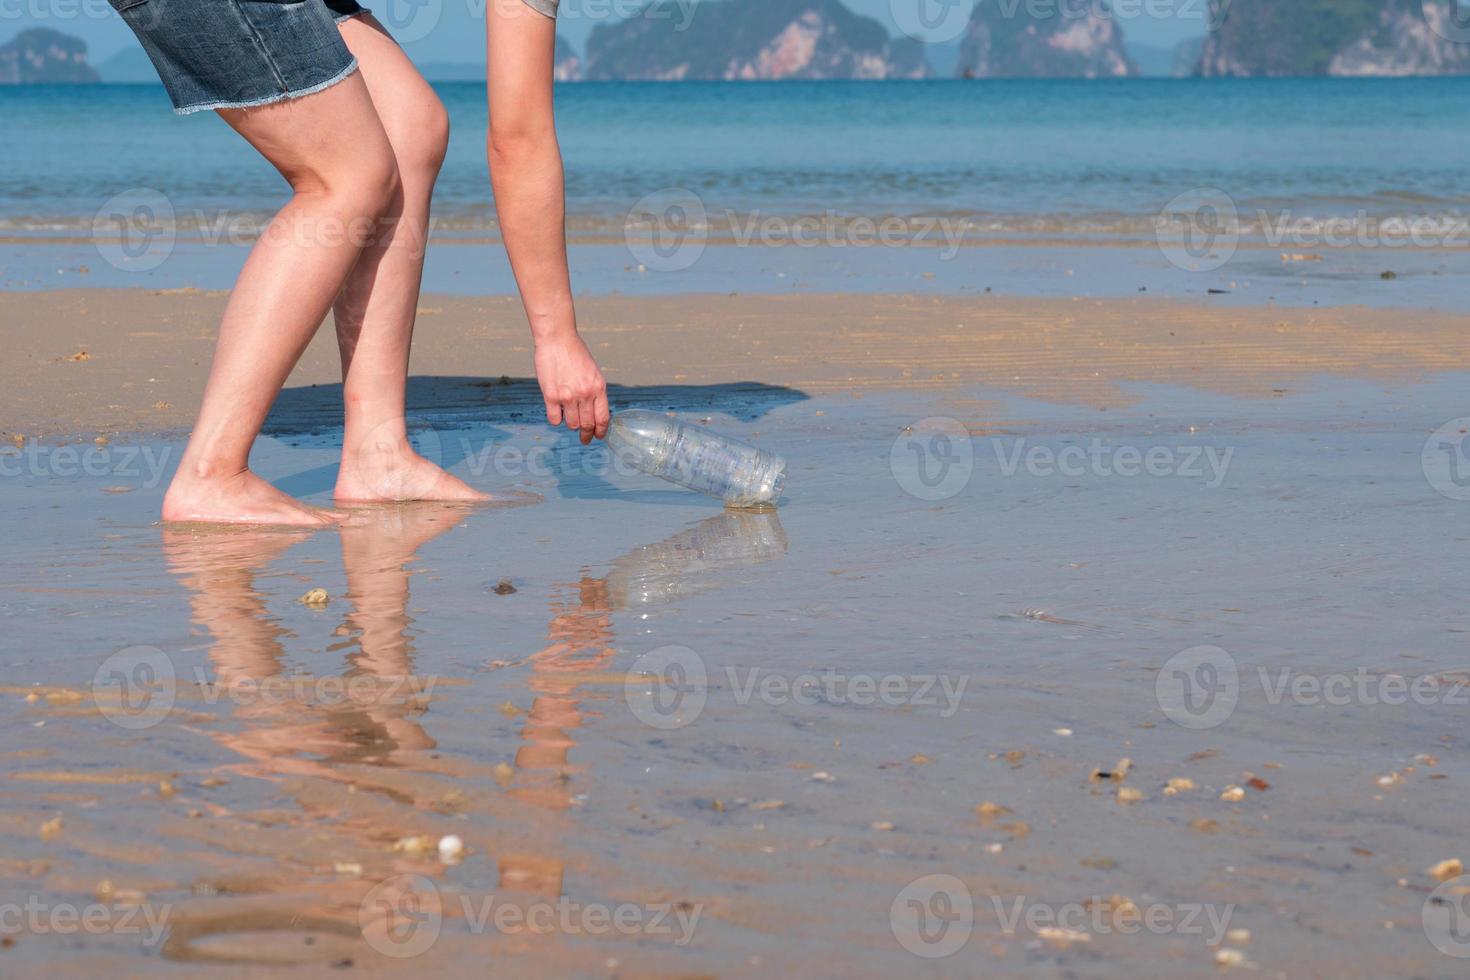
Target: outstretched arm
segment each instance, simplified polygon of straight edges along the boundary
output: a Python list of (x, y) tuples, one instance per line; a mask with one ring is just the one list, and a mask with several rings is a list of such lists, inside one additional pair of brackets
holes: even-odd
[(490, 122), (487, 152), (498, 218), (535, 344), (535, 366), (550, 423), (578, 430), (583, 444), (606, 435), (609, 417), (604, 378), (577, 331), (565, 246), (563, 169), (553, 120), (553, 65), (556, 21), (534, 11), (520, 0), (492, 0), (487, 6), (488, 95)]

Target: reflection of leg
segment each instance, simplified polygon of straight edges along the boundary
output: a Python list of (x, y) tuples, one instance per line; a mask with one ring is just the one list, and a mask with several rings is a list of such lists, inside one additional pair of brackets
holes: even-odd
[(248, 453), (279, 391), (359, 257), (362, 244), (376, 232), (375, 223), (398, 192), (395, 159), (362, 78), (356, 74), (317, 94), (256, 108), (221, 110), (219, 114), (279, 170), (295, 192), (251, 251), (226, 308), (199, 417), (163, 507), (164, 520), (304, 525), (330, 522), (331, 515), (300, 505), (248, 471)]
[(171, 570), (189, 591), (193, 621), (208, 630), (214, 639), (210, 652), (218, 683), (227, 687), (245, 680), (257, 682), (279, 672), (282, 650), (281, 639), (287, 631), (269, 614), (264, 597), (254, 582), (265, 566), (305, 538), (300, 533), (259, 531), (207, 531), (196, 533), (175, 529), (164, 529), (162, 551)]
[(410, 565), (421, 546), (454, 528), (465, 516), (469, 508), (443, 503), (420, 503), (367, 509), (351, 524), (342, 528), (343, 558), (347, 576), (347, 598), (351, 605), (346, 624), (355, 638), (356, 651), (351, 657), (350, 683), (356, 686), (366, 680), (376, 683), (374, 698), (364, 707), (370, 719), (385, 728), (394, 749), (431, 749), (435, 743), (410, 716), (421, 687), (413, 673), (413, 647), (408, 633), (413, 621), (407, 611), (410, 592)]
[(441, 102), (401, 50), (369, 14), (343, 22), (341, 33), (357, 59), (396, 160), (401, 184), (390, 205), (388, 232), (368, 247), (344, 287), (334, 310), (343, 368), (345, 417), (343, 459), (335, 495), (341, 500), (483, 499), (487, 497), (416, 454), (408, 442), (405, 420), (405, 388), (427, 239), (431, 196), (447, 147), (449, 118)]
[(412, 672), (412, 648), (407, 631), (413, 621), (407, 611), (411, 563), (422, 546), (453, 529), (465, 517), (469, 508), (442, 503), (425, 502), (364, 509), (352, 523), (340, 530), (347, 583), (347, 598), (351, 605), (346, 626), (357, 636), (358, 652), (353, 655), (354, 667), (369, 674), (385, 677), (402, 677)]

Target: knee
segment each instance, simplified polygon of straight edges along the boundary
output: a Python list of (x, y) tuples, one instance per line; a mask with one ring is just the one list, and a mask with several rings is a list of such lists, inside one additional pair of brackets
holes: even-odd
[(390, 149), (385, 145), (377, 152), (362, 152), (354, 161), (352, 171), (343, 179), (337, 182), (332, 192), (342, 210), (352, 218), (375, 221), (391, 216), (396, 209), (401, 195), (401, 180), (396, 161)]
[(408, 121), (393, 134), (393, 146), (400, 174), (405, 183), (432, 183), (437, 177), (447, 154), (450, 132), (449, 115), (442, 102), (436, 96), (426, 105), (418, 106), (412, 120)]

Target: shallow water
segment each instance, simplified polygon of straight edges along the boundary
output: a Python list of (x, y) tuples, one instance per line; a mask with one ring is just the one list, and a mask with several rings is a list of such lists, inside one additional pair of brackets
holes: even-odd
[[(666, 271), (640, 264), (648, 255), (621, 243), (572, 245), (569, 249), (573, 287), (578, 295), (779, 294), (826, 293), (960, 295), (994, 294), (1031, 297), (1166, 298), (1223, 305), (1277, 305), (1299, 307), (1353, 305), (1402, 310), (1470, 311), (1470, 274), (1459, 252), (1441, 250), (1325, 249), (1314, 262), (1285, 263), (1278, 249), (1243, 247), (1221, 269), (1193, 273), (1170, 263), (1154, 242), (1113, 242), (1085, 246), (996, 242), (958, 247), (821, 247), (708, 244), (686, 266)], [(0, 244), (0, 285), (9, 290), (50, 290), (76, 288), (230, 289), (245, 261), (248, 246), (212, 246), (181, 239), (156, 269), (111, 265), (90, 242)], [(426, 294), (513, 295), (516, 288), (500, 243), (460, 244), (431, 246), (423, 279)]]
[[(1465, 710), (1452, 684), (1470, 663), (1461, 578), (1466, 531), (1458, 484), (1420, 458), (1429, 434), (1464, 411), (1462, 375), (1394, 389), (1325, 380), (1281, 400), (1247, 401), (1154, 387), (1125, 412), (1052, 406), (991, 393), (752, 399), (709, 422), (791, 460), (787, 496), (776, 513), (740, 513), (604, 464), (601, 456), (507, 416), (440, 421), (417, 441), (508, 503), (469, 511), (430, 504), (365, 509), (346, 530), (314, 534), (164, 530), (154, 525), (162, 478), (123, 470), (121, 439), (96, 475), (59, 475), (50, 456), (3, 479), (12, 534), (3, 576), (6, 760), (0, 826), (6, 892), (45, 910), (98, 908), (106, 929), (26, 928), (0, 956), (17, 973), (118, 971), (227, 976), (269, 962), (459, 970), (492, 961), (512, 975), (645, 973), (1038, 975), (1212, 975), (1225, 928), (1251, 930), (1242, 953), (1269, 974), (1454, 976), (1463, 962), (1439, 954), (1422, 924), (1431, 866), (1463, 845)], [(279, 423), (254, 460), (262, 474), (317, 500), (332, 486), (332, 433)], [(1181, 716), (1167, 686), (1179, 678), (1220, 683), (1181, 651), (1218, 646), (1238, 673), (1238, 693)], [(1174, 927), (1126, 931), (1088, 917), (1051, 932), (1045, 914), (1121, 902), (1172, 913)], [(1334, 704), (1304, 688), (1273, 697), (1283, 668), (1294, 678), (1366, 677), (1367, 693)], [(1392, 674), (1443, 680), (1410, 703), (1370, 703)], [(1128, 757), (1139, 802), (1118, 803), (1114, 780), (1089, 778)], [(434, 844), (445, 833), (464, 839), (464, 859), (445, 865)], [(1154, 475), (1129, 476), (1129, 449), (1155, 460)], [(1166, 796), (1165, 781), (1181, 776), (1197, 787)], [(155, 918), (122, 916), (139, 901)], [(326, 604), (297, 602), (320, 587)]]
[[(698, 194), (707, 207), (789, 214), (825, 209), (865, 215), (961, 210), (1022, 218), (1046, 215), (1089, 224), (1103, 216), (1153, 215), (1175, 195), (1197, 188), (1220, 188), (1242, 207), (1291, 208), (1295, 214), (1462, 214), (1468, 201), (1460, 161), (1470, 108), (1465, 77), (1402, 79), (1272, 79), (1046, 80), (728, 83), (617, 83), (558, 86), (558, 133), (566, 160), (569, 208), (577, 215), (621, 215), (642, 196), (673, 186)], [(278, 205), (283, 182), (214, 117), (174, 117), (157, 85), (10, 87), (0, 92), (14, 164), (0, 174), (0, 225), (32, 226), (34, 218), (92, 218), (113, 195), (141, 185), (168, 194), (175, 209), (222, 214)], [(436, 197), (436, 213), (486, 221), (491, 215), (485, 155), (487, 117), (483, 85), (467, 82), (436, 85), (452, 119), (451, 145)], [(96, 146), (110, 147), (106, 168), (98, 168)]]

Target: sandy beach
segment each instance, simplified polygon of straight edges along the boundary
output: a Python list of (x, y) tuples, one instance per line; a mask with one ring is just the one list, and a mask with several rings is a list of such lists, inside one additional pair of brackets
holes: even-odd
[[(1058, 404), (1118, 408), (1138, 401), (1131, 384), (1177, 385), (1247, 398), (1270, 398), (1307, 388), (1320, 376), (1403, 383), (1463, 367), (1470, 359), (1470, 338), (1461, 315), (1371, 308), (1224, 307), (1167, 300), (1034, 299), (1005, 297), (803, 295), (793, 296), (721, 294), (662, 297), (593, 297), (579, 304), (580, 321), (616, 392), (634, 398), (637, 387), (774, 383), (816, 394), (966, 390), (975, 386)], [(197, 409), (226, 293), (179, 287), (167, 290), (68, 290), (0, 293), (0, 318), (7, 323), (7, 378), (0, 395), (0, 432), (7, 438), (93, 437), (132, 432), (178, 433), (187, 429)], [(416, 378), (411, 412), (469, 420), (535, 407), (538, 400), (522, 313), (516, 298), (429, 295), (420, 304), (412, 371)], [(308, 400), (301, 389), (338, 384), (341, 372), (329, 323), (318, 335), (292, 377), (275, 422), (286, 426), (302, 410), (324, 426), (334, 425), (330, 390)]]
[[(484, 4), (410, 3), (379, 14), (401, 41), (357, 54), (364, 79), (406, 50), (435, 89), (377, 84), (340, 115), (351, 153), (332, 124), (253, 142), (308, 159), (297, 220), (267, 225), (291, 192), (282, 175), (210, 112), (179, 119), (128, 25), (155, 22), (156, 2), (68, 12), (46, 3), (1, 19), (0, 83), (10, 165), (0, 169), (0, 761), (0, 978), (640, 977), (1335, 978), (1463, 978), (1470, 956), (1467, 515), (1470, 504), (1470, 205), (1463, 166), (1470, 77), (1295, 77), (1465, 69), (1470, 35), (1445, 1), (1352, 3), (1328, 26), (1284, 3), (1087, 4), (1091, 24), (1013, 4), (913, 4), (752, 0), (630, 8), (565, 4), (555, 40), (543, 10), (517, 23), (556, 48), (555, 118), (528, 81), (510, 102), (542, 120), (489, 132)], [(406, 409), (411, 446), (490, 501), (348, 505), (345, 524), (297, 531), (160, 523), (163, 500), (196, 419), (225, 304), (254, 245), (277, 263), (241, 300), (268, 295), (216, 403), (194, 488), (244, 485), (240, 431), (259, 420), (269, 345), (310, 328), (290, 315), (338, 299), (386, 312), (358, 347), (349, 433), (333, 324), (323, 325), (281, 390), (248, 457), (249, 471), (299, 501), (464, 488), (442, 478), (378, 484), (352, 472), (402, 452), (396, 396), (404, 332), (418, 296)], [(564, 328), (566, 287), (613, 408), (663, 411), (781, 455), (788, 471), (776, 504), (741, 511), (646, 475), (547, 421), (508, 244), (547, 321)], [(596, 397), (596, 373), (565, 330), (550, 331), (541, 371)], [(395, 247), (358, 253), (339, 237), (338, 208), (379, 215)], [(314, 519), (257, 483), (247, 513)], [(320, 4), (252, 4), (294, 24)], [(535, 62), (518, 45), (489, 88)], [(555, 198), (564, 201), (568, 277), (561, 274)], [(398, 121), (377, 117), (399, 95), (414, 100)], [(778, 77), (721, 81), (740, 64)], [(421, 290), (412, 249), (427, 228)], [(394, 156), (372, 152), (380, 121)]]
[[(502, 502), (474, 510), (422, 504), (360, 509), (341, 533), (201, 532), (159, 528), (157, 504), (197, 400), (223, 295), (185, 289), (11, 292), (0, 297), (8, 347), (0, 396), (7, 513), (15, 520), (4, 570), (6, 760), (0, 877), (39, 908), (1, 953), (9, 975), (258, 976), (293, 963), (292, 977), (480, 968), (489, 956), (505, 975), (1216, 975), (1225, 962), (1273, 976), (1453, 976), (1458, 962), (1435, 946), (1434, 892), (1462, 851), (1464, 615), (1457, 577), (1465, 506), (1422, 460), (1428, 436), (1462, 413), (1468, 336), (1460, 316), (1356, 307), (1212, 307), (1203, 302), (880, 295), (593, 297), (578, 307), (620, 405), (668, 408), (785, 454), (793, 463), (787, 497), (775, 513), (739, 514), (617, 467), (543, 426), (518, 305), (510, 297), (425, 296), (409, 393), (418, 446)], [(292, 494), (325, 503), (335, 466), (336, 355), (324, 330), (287, 385), (253, 463)], [(83, 936), (46, 917), (71, 907), (104, 910)], [(1179, 712), (1190, 682), (1220, 688), (1200, 715)]]

